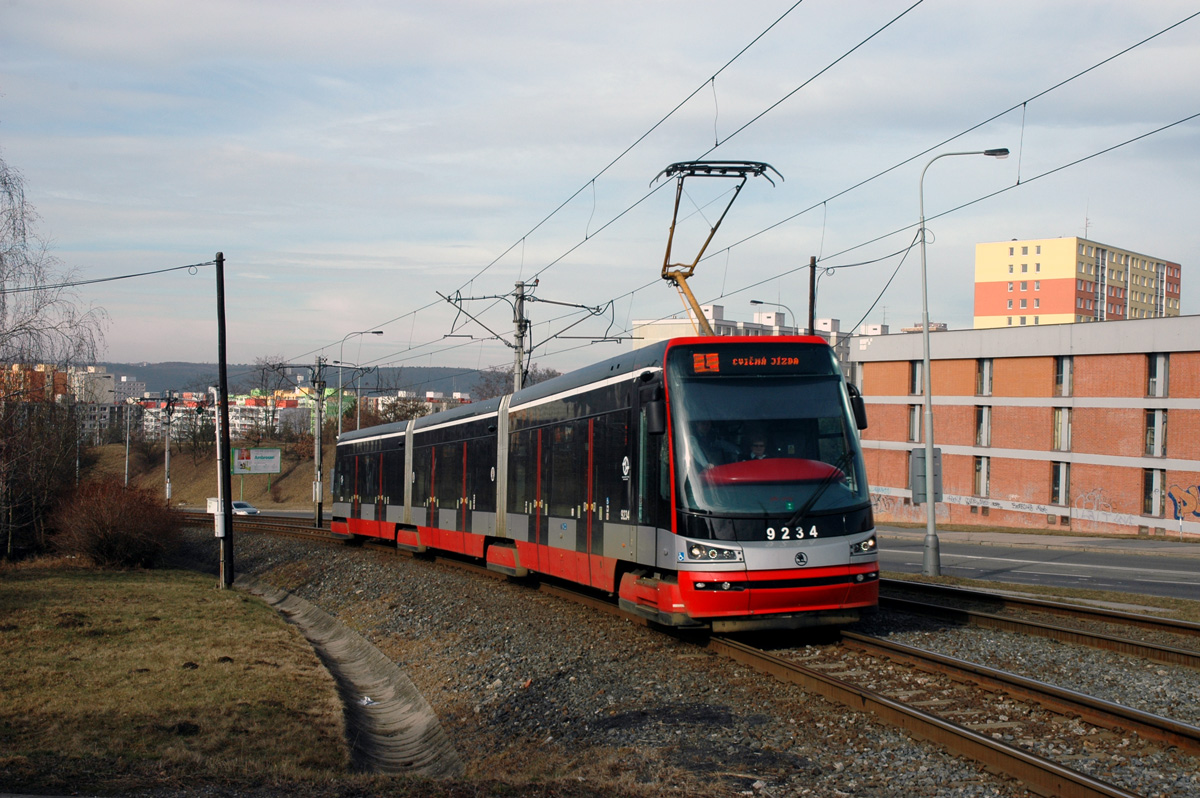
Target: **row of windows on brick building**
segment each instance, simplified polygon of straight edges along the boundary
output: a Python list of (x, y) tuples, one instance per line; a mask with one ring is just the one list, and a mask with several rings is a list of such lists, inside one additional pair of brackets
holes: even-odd
[[(1169, 386), (1169, 353), (1152, 353), (1146, 355), (1145, 397), (1167, 397)], [(1068, 356), (1055, 356), (1055, 367), (1053, 396), (1072, 396), (1073, 390), (1074, 357)], [(976, 359), (975, 396), (991, 396), (993, 388), (993, 359), (989, 358)], [(923, 360), (911, 360), (909, 364), (909, 395), (923, 395)]]

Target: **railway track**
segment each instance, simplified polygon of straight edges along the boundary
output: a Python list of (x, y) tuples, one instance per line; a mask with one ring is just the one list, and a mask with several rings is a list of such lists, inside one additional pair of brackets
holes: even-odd
[[(257, 531), (308, 539), (325, 537), (330, 542), (344, 542), (343, 538), (334, 537), (325, 526), (318, 527), (309, 522), (302, 521), (298, 519), (260, 514), (261, 515), (233, 515), (233, 530), (235, 534), (240, 531)], [(181, 512), (184, 523), (191, 526), (213, 526), (213, 515), (200, 512)]]
[(1065, 603), (997, 593), (991, 593), (955, 587), (904, 580), (881, 578), (881, 590), (906, 592), (927, 597), (966, 603), (972, 602), (997, 608), (1026, 610), (1076, 619), (1092, 620), (1171, 633), (1200, 639), (1200, 624), (1192, 622), (1087, 606), (1076, 603)]
[[(939, 618), (951, 622), (1004, 630), (1140, 657), (1155, 662), (1200, 669), (1200, 651), (1185, 645), (1200, 645), (1200, 624), (1166, 618), (1089, 607), (1078, 604), (1016, 597), (907, 581), (881, 580), (880, 608)], [(972, 609), (973, 605), (1020, 611), (1021, 615), (1004, 615)], [(1159, 641), (1172, 640), (1175, 644), (1133, 638), (1127, 635), (1129, 629), (1139, 629)], [(1037, 620), (1035, 616), (1052, 616), (1070, 620), (1072, 625), (1060, 625)], [(918, 596), (926, 600), (900, 597), (897, 592)], [(1101, 630), (1100, 625), (1121, 634)]]
[[(774, 652), (755, 647), (742, 640), (718, 636), (696, 640), (710, 650), (857, 711), (867, 711), (884, 722), (1015, 779), (1041, 794), (1069, 796), (1119, 796), (1136, 795), (1070, 764), (1120, 755), (1123, 731), (1192, 756), (1200, 755), (1200, 728), (995, 669), (846, 630), (837, 645)], [(1082, 644), (1079, 629), (1050, 632), (1048, 624), (1006, 618), (1002, 624), (988, 613), (888, 596), (881, 607), (930, 615), (959, 623), (987, 624), (1034, 634), (1191, 667), (1181, 656), (1163, 660), (1165, 646), (1151, 647), (1111, 635), (1089, 635)], [(1069, 605), (956, 590), (940, 593), (940, 602), (971, 603), (1041, 612), (1163, 633), (1190, 635), (1189, 624)], [(330, 543), (344, 542), (323, 530), (288, 519), (249, 519), (236, 517), (235, 532), (253, 530)], [(644, 624), (599, 597), (542, 581), (538, 589)], [(437, 557), (439, 561), (493, 577), (504, 578), (480, 566), (453, 558)], [(1082, 738), (1088, 752), (1072, 745)], [(1046, 757), (1032, 750), (1039, 747), (1052, 753)], [(379, 551), (406, 554), (381, 545)], [(212, 517), (200, 514), (198, 520), (210, 521)], [(933, 593), (921, 585), (923, 595)]]

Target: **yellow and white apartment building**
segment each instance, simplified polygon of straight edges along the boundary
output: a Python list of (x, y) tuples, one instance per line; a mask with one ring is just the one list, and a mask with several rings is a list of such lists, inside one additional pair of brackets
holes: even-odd
[(974, 328), (983, 329), (1112, 320), (1172, 317), (1180, 315), (1180, 264), (1077, 237), (980, 243), (976, 245), (975, 266)]

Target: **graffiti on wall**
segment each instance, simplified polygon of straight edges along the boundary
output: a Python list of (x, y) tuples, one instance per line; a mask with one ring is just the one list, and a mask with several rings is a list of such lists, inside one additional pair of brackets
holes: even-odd
[(1108, 516), (1113, 512), (1112, 504), (1107, 498), (1102, 488), (1095, 488), (1077, 496), (1074, 501), (1074, 507), (1076, 511), (1072, 514), (1074, 518), (1091, 521), (1106, 521)]
[(1168, 492), (1168, 496), (1174, 504), (1174, 518), (1179, 519), (1185, 518), (1189, 515), (1200, 516), (1200, 486), (1193, 485), (1185, 489), (1178, 485), (1172, 485)]
[[(1040, 517), (1069, 515), (1071, 524), (1080, 524), (1076, 529), (1087, 530), (1093, 525), (1115, 525), (1136, 529), (1148, 524), (1161, 527), (1165, 518), (1157, 519), (1135, 514), (1115, 512), (1112, 501), (1103, 488), (1097, 487), (1075, 496), (1070, 507), (981, 497), (946, 494), (943, 501), (936, 504), (936, 516), (940, 523), (949, 521), (951, 505), (985, 507), (994, 510), (1024, 513)], [(914, 523), (922, 523), (926, 521), (924, 505), (911, 505), (911, 492), (905, 489), (873, 486), (871, 490), (873, 510), (878, 518), (888, 521)], [(1200, 532), (1200, 485), (1185, 487), (1173, 484), (1167, 492), (1174, 506), (1174, 512), (1167, 517), (1181, 520), (1181, 531)]]
[[(875, 515), (883, 517), (893, 522), (908, 523), (921, 523), (926, 521), (926, 513), (924, 505), (915, 505), (905, 502), (903, 497), (888, 495), (882, 495), (872, 491), (872, 508)], [(935, 518), (940, 519), (944, 522), (949, 520), (949, 507), (943, 503), (937, 503), (935, 507)]]

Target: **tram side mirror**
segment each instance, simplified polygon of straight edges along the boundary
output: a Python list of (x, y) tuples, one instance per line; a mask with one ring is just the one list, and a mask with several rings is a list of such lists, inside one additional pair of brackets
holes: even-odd
[(644, 405), (647, 431), (650, 435), (661, 435), (665, 433), (666, 429), (666, 412), (665, 401), (658, 399), (649, 402)]
[(868, 426), (868, 422), (864, 399), (856, 386), (849, 384), (847, 386), (850, 398), (856, 425), (859, 430), (865, 430)]

